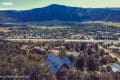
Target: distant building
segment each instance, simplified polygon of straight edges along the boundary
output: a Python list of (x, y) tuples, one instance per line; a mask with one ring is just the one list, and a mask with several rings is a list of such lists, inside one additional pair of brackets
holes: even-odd
[(58, 79), (63, 80), (64, 80), (63, 77), (66, 73), (68, 68), (72, 67), (71, 62), (68, 57), (62, 58), (62, 59), (57, 57), (53, 54), (49, 54), (47, 59), (45, 63), (46, 63), (46, 64), (52, 72), (56, 75)]
[(92, 53), (96, 53), (97, 52), (95, 48), (91, 48), (91, 51)]
[(39, 47), (34, 47), (32, 50), (33, 53), (42, 54), (40, 55), (45, 55), (46, 53), (46, 49), (43, 49)]
[(88, 42), (87, 47), (90, 51), (90, 55), (92, 53), (96, 53), (97, 51), (94, 44), (93, 43), (89, 43)]
[(89, 38), (85, 35), (81, 34), (73, 34), (73, 36), (72, 34), (70, 38), (73, 39), (87, 39)]
[(79, 53), (75, 51), (67, 51), (66, 53), (67, 55), (71, 55), (76, 57), (79, 56), (80, 53)]
[(109, 49), (113, 52), (119, 53), (120, 55), (120, 47), (112, 46), (110, 46)]
[(56, 50), (65, 49), (65, 47), (63, 46), (59, 46), (54, 48)]

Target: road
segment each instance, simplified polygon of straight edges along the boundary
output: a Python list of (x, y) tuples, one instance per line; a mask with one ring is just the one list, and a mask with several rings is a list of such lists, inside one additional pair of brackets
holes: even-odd
[(109, 53), (111, 57), (119, 59), (117, 60), (120, 61), (120, 57), (118, 57), (114, 55), (112, 54), (114, 53), (112, 53), (106, 49), (99, 45), (99, 48), (104, 49), (104, 51)]
[[(6, 39), (4, 40), (15, 41), (42, 41), (40, 42), (44, 41), (42, 42), (49, 41), (47, 42), (54, 41), (59, 41), (72, 42), (106, 42), (106, 40), (96, 40), (92, 39), (88, 40), (82, 40), (68, 39)], [(107, 40), (107, 42), (113, 42), (118, 43), (119, 42), (120, 44), (120, 41), (118, 40)]]

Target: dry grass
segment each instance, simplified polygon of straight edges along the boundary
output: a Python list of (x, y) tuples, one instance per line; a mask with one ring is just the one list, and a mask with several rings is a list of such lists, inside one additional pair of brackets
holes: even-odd
[(11, 31), (7, 28), (0, 28), (0, 32), (6, 33)]
[(116, 23), (110, 22), (104, 22), (101, 24), (104, 24), (110, 26), (120, 27), (120, 23)]
[(97, 23), (106, 25), (111, 26), (120, 27), (120, 22), (110, 22), (98, 21), (89, 21), (87, 22), (82, 22), (82, 24), (93, 24)]
[(28, 45), (24, 45), (20, 48), (23, 50), (26, 50), (29, 46)]

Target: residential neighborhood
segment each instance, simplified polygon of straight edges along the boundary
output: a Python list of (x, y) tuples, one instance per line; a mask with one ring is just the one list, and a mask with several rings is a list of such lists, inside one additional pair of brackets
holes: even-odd
[(0, 80), (120, 80), (120, 0), (0, 0)]

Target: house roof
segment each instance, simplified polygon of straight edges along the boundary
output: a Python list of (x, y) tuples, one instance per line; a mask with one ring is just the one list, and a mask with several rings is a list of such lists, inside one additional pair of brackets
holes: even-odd
[(57, 57), (53, 54), (49, 54), (47, 59), (45, 63), (46, 63), (46, 64), (51, 70), (55, 75), (61, 68), (64, 64), (69, 68), (70, 66), (71, 68), (71, 64), (69, 58), (65, 57), (66, 58), (61, 59)]
[(91, 48), (91, 50), (93, 53), (97, 53), (96, 52), (95, 48)]
[(114, 73), (115, 72), (120, 72), (120, 65), (115, 63), (111, 66), (111, 67)]
[(67, 57), (66, 57), (61, 60), (65, 63), (63, 64), (66, 64), (68, 68), (72, 67), (70, 59)]
[(48, 59), (46, 61), (47, 66), (51, 69), (54, 74), (56, 74), (60, 68), (61, 68), (64, 63), (58, 58), (53, 54), (49, 54), (48, 57)]

